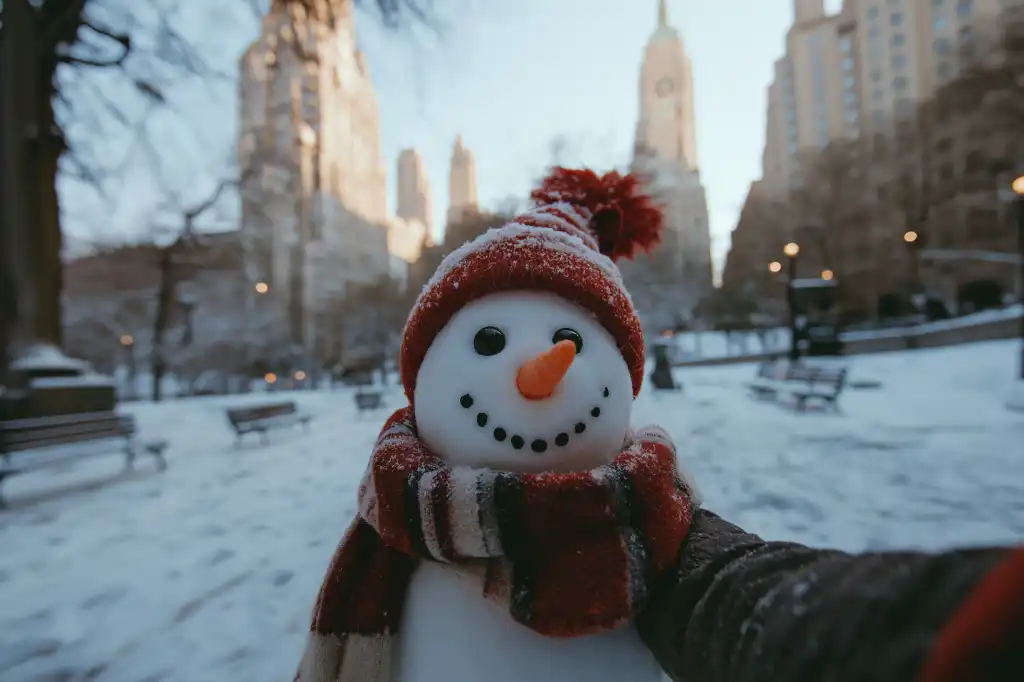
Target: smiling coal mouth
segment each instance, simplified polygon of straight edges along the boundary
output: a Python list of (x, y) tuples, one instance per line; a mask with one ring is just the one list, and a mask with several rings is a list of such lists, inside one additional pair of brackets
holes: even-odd
[[(504, 426), (492, 426), (491, 436), (498, 442), (508, 442), (513, 449), (519, 450), (526, 446), (526, 440), (519, 434), (510, 434)], [(567, 446), (573, 435), (581, 435), (587, 430), (587, 421), (581, 420), (574, 423), (572, 428), (557, 434), (552, 440), (555, 446), (562, 447)], [(548, 440), (539, 438), (531, 441), (530, 446), (531, 450), (537, 453), (544, 453), (548, 448)], [(487, 412), (477, 411), (475, 417), (478, 427), (487, 428), (491, 421)], [(475, 400), (471, 394), (467, 393), (460, 396), (460, 405), (467, 410), (472, 410), (475, 404)], [(599, 418), (601, 414), (601, 409), (600, 405), (594, 405), (588, 413), (591, 420)], [(610, 396), (609, 387), (604, 387), (602, 391), (602, 397), (606, 399)]]

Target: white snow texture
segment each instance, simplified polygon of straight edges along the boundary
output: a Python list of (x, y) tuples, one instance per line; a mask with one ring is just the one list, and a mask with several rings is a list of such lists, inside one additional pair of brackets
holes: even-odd
[[(312, 606), (332, 552), (355, 513), (356, 489), (386, 413), (357, 416), (351, 389), (190, 399), (125, 407), (137, 416), (143, 436), (170, 439), (168, 472), (155, 475), (140, 462), (136, 475), (118, 476), (122, 463), (116, 456), (9, 479), (3, 487), (12, 508), (0, 514), (0, 678), (5, 682), (34, 682), (89, 679), (98, 682), (278, 682), (291, 678), (305, 644)], [(841, 414), (798, 414), (780, 405), (750, 401), (743, 386), (755, 375), (753, 364), (676, 371), (685, 391), (660, 395), (645, 389), (633, 406), (633, 424), (659, 423), (667, 429), (705, 496), (704, 506), (762, 536), (854, 551), (1014, 543), (1024, 541), (1023, 470), (1024, 415), (1005, 409), (1006, 398), (1016, 381), (1019, 346), (1012, 340), (949, 348), (848, 358), (853, 382), (880, 380), (881, 389), (845, 391)], [(316, 415), (307, 435), (300, 430), (273, 433), (270, 445), (235, 447), (222, 410), (227, 406), (268, 400), (291, 398)], [(403, 404), (398, 386), (389, 388), (390, 408)], [(466, 657), (478, 652), (467, 644)]]

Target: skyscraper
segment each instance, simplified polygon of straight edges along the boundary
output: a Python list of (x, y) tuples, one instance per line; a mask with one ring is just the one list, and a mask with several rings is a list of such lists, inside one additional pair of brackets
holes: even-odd
[(669, 24), (666, 0), (659, 0), (657, 24), (646, 46), (639, 81), (640, 116), (637, 123), (633, 169), (649, 177), (650, 188), (665, 209), (666, 225), (662, 241), (652, 254), (638, 256), (635, 261), (623, 263), (622, 269), (642, 318), (649, 329), (655, 331), (673, 327), (690, 317), (696, 305), (711, 293), (713, 287), (708, 216), (705, 192), (700, 180), (696, 136), (692, 68), (681, 33)]
[(433, 206), (430, 193), (430, 188), (425, 165), (422, 158), (417, 150), (413, 148), (407, 148), (400, 153), (397, 164), (397, 200), (396, 215), (403, 220), (417, 220), (421, 222), (428, 232), (432, 232), (433, 220)]
[(464, 144), (463, 138), (460, 134), (454, 143), (450, 166), (449, 185), (449, 205), (447, 215), (447, 223), (452, 224), (459, 221), (466, 213), (478, 210), (477, 182), (475, 160), (472, 152)]

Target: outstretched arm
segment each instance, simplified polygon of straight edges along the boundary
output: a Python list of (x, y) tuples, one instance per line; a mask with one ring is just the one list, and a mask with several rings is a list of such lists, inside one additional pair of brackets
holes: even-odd
[(1024, 668), (1024, 550), (996, 549), (964, 550), (935, 555), (909, 552), (854, 555), (781, 542), (766, 542), (707, 511), (698, 511), (682, 554), (680, 570), (656, 588), (638, 624), (645, 641), (673, 680), (690, 682), (849, 681), (943, 682), (1008, 680)]

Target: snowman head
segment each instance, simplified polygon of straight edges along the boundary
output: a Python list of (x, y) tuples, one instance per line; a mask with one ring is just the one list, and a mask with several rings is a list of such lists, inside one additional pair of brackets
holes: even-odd
[(428, 447), (451, 464), (522, 471), (560, 471), (588, 469), (611, 460), (619, 453), (628, 429), (633, 396), (631, 375), (613, 337), (590, 312), (549, 292), (516, 291), (491, 294), (473, 301), (454, 315), (434, 340), (419, 369), (414, 397), (417, 430)]
[(556, 169), (532, 195), (537, 207), (502, 227), (491, 230), (447, 256), (414, 305), (404, 332), (401, 354), (402, 380), (415, 416), (418, 431), (428, 447), (451, 464), (532, 471), (587, 469), (610, 460), (619, 452), (628, 429), (631, 401), (640, 391), (644, 367), (644, 340), (639, 320), (613, 260), (656, 245), (663, 215), (640, 190), (635, 176)]

